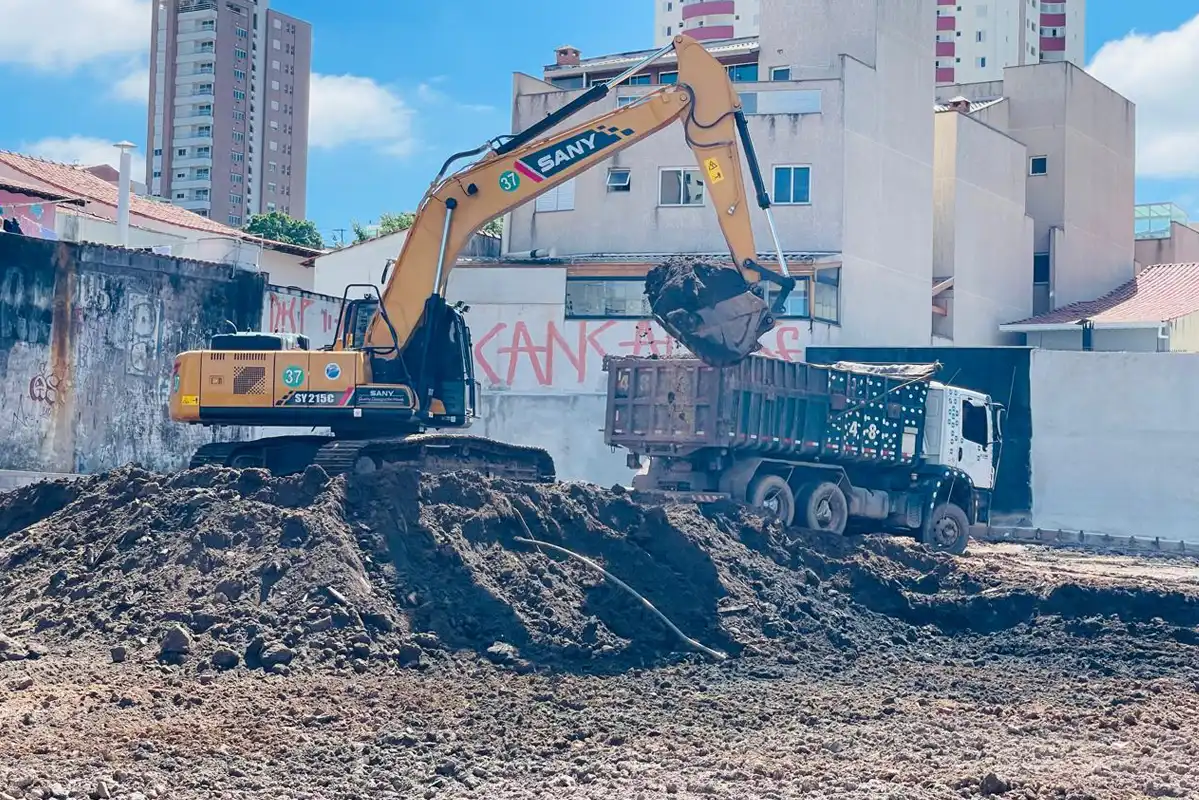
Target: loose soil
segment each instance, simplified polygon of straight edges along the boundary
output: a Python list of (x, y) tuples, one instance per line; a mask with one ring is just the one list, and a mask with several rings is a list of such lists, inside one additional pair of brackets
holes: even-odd
[[(880, 536), (832, 537), (782, 530), (742, 506), (647, 505), (625, 491), (570, 484), (517, 484), (466, 474), (424, 475), (397, 469), (332, 480), (317, 467), (292, 478), (210, 467), (164, 476), (131, 467), (73, 482), (37, 484), (0, 497), (0, 725), (0, 799), (62, 797), (717, 797), (1074, 798), (1183, 797), (1199, 793), (1199, 565), (1192, 561), (1089, 556), (1006, 545), (975, 545), (963, 559), (931, 554), (910, 540)], [(550, 542), (592, 559), (639, 592), (688, 636), (729, 656), (721, 661), (692, 650), (642, 605), (579, 561), (517, 539)]]
[(701, 326), (700, 312), (719, 303), (747, 292), (749, 287), (738, 270), (711, 264), (695, 259), (675, 258), (666, 261), (650, 270), (645, 281), (645, 291), (654, 315), (664, 327), (693, 353), (707, 363), (717, 366), (727, 365), (747, 354), (741, 353), (732, 354), (722, 342), (715, 342), (689, 335)]

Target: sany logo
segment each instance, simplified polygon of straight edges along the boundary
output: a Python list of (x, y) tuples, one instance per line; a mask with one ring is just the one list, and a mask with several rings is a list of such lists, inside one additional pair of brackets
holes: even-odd
[(562, 171), (580, 159), (590, 156), (609, 147), (636, 132), (631, 129), (618, 129), (614, 127), (601, 127), (583, 131), (522, 158), (515, 163), (516, 171), (538, 183)]

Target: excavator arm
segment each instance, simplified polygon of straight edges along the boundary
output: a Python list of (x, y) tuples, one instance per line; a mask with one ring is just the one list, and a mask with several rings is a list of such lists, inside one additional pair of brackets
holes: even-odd
[[(654, 307), (655, 317), (697, 356), (720, 351), (724, 355), (708, 359), (732, 364), (757, 348), (757, 338), (774, 324), (760, 281), (767, 279), (782, 288), (773, 305), (780, 309), (795, 280), (758, 266), (737, 137), (742, 136), (761, 207), (770, 208), (736, 93), (723, 65), (693, 39), (679, 35), (672, 44), (678, 59), (678, 82), (645, 96), (636, 102), (562, 132), (541, 136), (567, 117), (609, 92), (599, 85), (524, 132), (495, 147), (488, 146), (482, 158), (448, 177), (440, 176), (422, 200), (381, 298), (381, 313), (374, 315), (360, 344), (386, 357), (404, 362), (395, 377), (411, 383), (430, 398), (434, 391), (427, 373), (442, 334), (438, 321), (452, 310), (444, 302), (445, 288), (457, 258), (471, 236), (488, 222), (550, 190), (680, 119), (697, 161), (706, 192), (717, 216), (741, 280), (733, 293), (726, 290), (712, 307), (688, 310), (689, 323), (679, 324), (676, 309)], [(341, 334), (336, 348), (352, 347), (348, 333)]]

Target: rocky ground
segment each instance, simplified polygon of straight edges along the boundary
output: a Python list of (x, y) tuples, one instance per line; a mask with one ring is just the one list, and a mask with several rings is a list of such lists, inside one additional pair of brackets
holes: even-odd
[[(68, 484), (42, 484), (0, 496), (0, 798), (196, 798), (522, 797), (1107, 798), (1199, 796), (1199, 564), (1189, 560), (1085, 555), (1010, 545), (975, 545), (964, 558), (934, 557), (909, 541), (887, 537), (827, 538), (778, 529), (742, 508), (646, 507), (625, 492), (566, 485), (544, 487), (388, 470), (346, 481), (313, 470), (295, 478), (208, 468), (163, 477), (130, 468)], [(557, 544), (595, 561), (639, 591), (689, 637), (727, 658), (708, 656), (685, 644), (644, 607), (579, 561), (519, 539)]]

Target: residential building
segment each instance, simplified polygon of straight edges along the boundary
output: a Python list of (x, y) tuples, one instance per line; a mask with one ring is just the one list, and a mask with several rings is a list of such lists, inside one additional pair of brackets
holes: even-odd
[(1108, 293), (1130, 280), (1135, 272), (1133, 219), (1128, 210), (1134, 206), (1135, 108), (1131, 102), (1068, 61), (1006, 68), (1000, 81), (937, 88), (942, 109), (968, 101), (965, 114), (1023, 144), (1027, 150), (1026, 211), (1034, 221), (1034, 313), (1038, 314)]
[(708, 41), (755, 36), (759, 34), (760, 6), (761, 0), (655, 0), (655, 43), (657, 47), (665, 46), (676, 34), (684, 33), (700, 41)]
[[(739, 87), (758, 157), (770, 186), (781, 241), (799, 283), (788, 308), (790, 318), (806, 320), (788, 345), (800, 350), (810, 343), (929, 343), (933, 227), (931, 198), (933, 149), (931, 55), (923, 43), (932, 23), (923, 0), (843, 0), (831, 6), (822, 0), (761, 0), (762, 36), (709, 44)], [(649, 268), (667, 254), (698, 254), (728, 258), (726, 245), (680, 123), (638, 143), (513, 212), (505, 225), (506, 253), (554, 249), (566, 271), (566, 318), (645, 318), (640, 282)], [(520, 130), (573, 99), (589, 85), (612, 78), (649, 53), (630, 53), (583, 59), (574, 48), (563, 48), (541, 78), (516, 75), (514, 124)], [(672, 53), (586, 111), (588, 117), (611, 111), (678, 79)], [(752, 214), (761, 262), (777, 269), (765, 216)]]
[[(1082, 66), (1085, 58), (1085, 0), (934, 0), (929, 0), (929, 13), (935, 13), (935, 30), (931, 32), (937, 83), (948, 84), (1000, 80), (1004, 67), (1065, 60)], [(655, 0), (655, 45), (664, 46), (675, 34), (684, 33), (703, 41), (759, 36), (761, 28), (760, 0)], [(818, 36), (823, 23), (820, 8), (805, 17), (805, 6), (791, 9), (791, 16), (808, 24), (800, 35)]]
[[(313, 270), (303, 262), (322, 251), (260, 238), (175, 205), (130, 192), (128, 226), (123, 232), (119, 223), (119, 187), (90, 169), (40, 159), (0, 150), (0, 206), (4, 206), (4, 185), (22, 185), (24, 192), (39, 191), (47, 201), (41, 205), (40, 230), (36, 233), (21, 220), (24, 234), (73, 242), (85, 242), (141, 248), (186, 259), (232, 265), (266, 274), (270, 283), (312, 290)], [(37, 206), (28, 206), (29, 215)]]
[(9, 177), (0, 177), (0, 219), (9, 225), (15, 222), (21, 234), (25, 236), (54, 240), (58, 239), (56, 225), (58, 205), (64, 204), (82, 207), (86, 201), (71, 197), (59, 191), (51, 191), (34, 183)]
[(1033, 314), (1033, 259), (1034, 221), (1026, 212), (1026, 147), (1012, 136), (979, 120), (970, 110), (979, 111), (983, 105), (966, 102), (938, 106), (935, 118), (933, 291), (932, 324), (935, 344), (1018, 344), (1018, 335), (1000, 333), (1000, 324)]
[(241, 227), (253, 214), (279, 210), (298, 218), (304, 217), (312, 38), (310, 24), (270, 9), (268, 0), (164, 0), (153, 4), (148, 139), (151, 143), (146, 180), (150, 194), (233, 227)]
[(1199, 352), (1199, 263), (1156, 264), (1146, 268), (1126, 283), (1100, 298), (1073, 303), (1048, 313), (1004, 325), (1002, 330), (1025, 335), (1028, 345), (1047, 349), (1148, 352)]
[(1191, 225), (1185, 210), (1172, 203), (1139, 204), (1134, 208), (1135, 228), (1135, 258), (1139, 270), (1145, 267), (1160, 264), (1199, 262), (1199, 229)]

